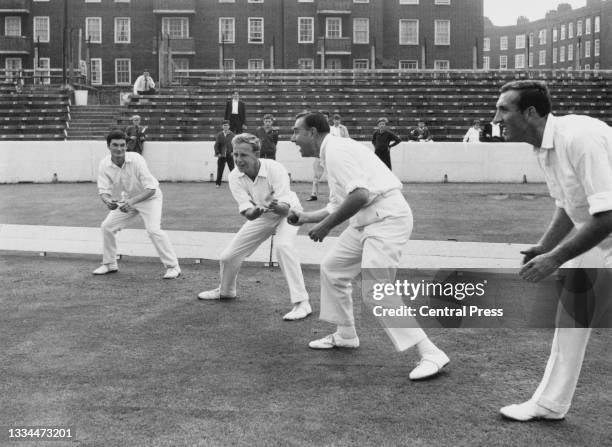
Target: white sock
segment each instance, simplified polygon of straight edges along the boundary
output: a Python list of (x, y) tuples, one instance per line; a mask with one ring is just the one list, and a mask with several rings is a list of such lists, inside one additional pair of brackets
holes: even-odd
[(420, 341), (416, 346), (419, 353), (421, 357), (422, 357), (428, 354), (436, 354), (440, 351), (438, 347), (433, 344), (429, 338), (425, 338), (425, 339)]
[(342, 326), (338, 325), (337, 328), (336, 334), (341, 338), (346, 339), (351, 339), (357, 337), (357, 334), (354, 326), (353, 325), (347, 326)]

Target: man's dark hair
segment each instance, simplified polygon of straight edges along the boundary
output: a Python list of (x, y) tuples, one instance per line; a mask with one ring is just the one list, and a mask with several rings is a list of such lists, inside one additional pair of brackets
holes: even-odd
[(519, 92), (517, 103), (518, 110), (522, 112), (532, 106), (535, 108), (539, 116), (545, 116), (552, 112), (552, 102), (549, 90), (546, 83), (544, 81), (522, 80), (520, 81), (512, 81), (507, 83), (500, 88), (500, 94), (512, 90)]
[(304, 124), (306, 128), (315, 128), (319, 134), (330, 133), (330, 127), (327, 119), (322, 113), (318, 112), (302, 112), (296, 116), (296, 120), (304, 117)]
[(326, 110), (320, 110), (319, 113), (325, 115), (327, 117), (331, 116), (330, 115), (330, 112)]
[(110, 143), (112, 140), (123, 139), (127, 142), (127, 136), (122, 129), (116, 129), (111, 131), (107, 134), (106, 140), (107, 142), (107, 146), (110, 146)]

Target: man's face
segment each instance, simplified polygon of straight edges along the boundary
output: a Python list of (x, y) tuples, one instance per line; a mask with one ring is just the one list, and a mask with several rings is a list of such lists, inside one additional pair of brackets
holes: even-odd
[(234, 99), (232, 100), (237, 100), (235, 101), (239, 100), (239, 93), (237, 92), (233, 92), (232, 98)]
[(507, 141), (511, 141), (518, 142), (523, 141), (527, 133), (529, 127), (529, 123), (527, 111), (521, 112), (518, 107), (519, 92), (515, 90), (508, 90), (500, 95), (496, 105), (496, 114), (493, 121), (496, 124), (502, 124), (504, 128), (504, 136)]
[(297, 119), (293, 128), (293, 133), (291, 139), (292, 142), (296, 144), (299, 148), (300, 153), (302, 157), (312, 157), (316, 156), (316, 148), (314, 134), (314, 130), (305, 128), (305, 117)]
[(334, 119), (333, 121), (333, 125), (335, 126), (339, 126), (340, 124), (340, 119)]
[(264, 119), (263, 122), (264, 126), (268, 128), (271, 127), (272, 127), (272, 123), (273, 123), (272, 119)]
[(384, 131), (386, 128), (386, 122), (384, 121), (382, 121), (378, 123), (378, 128), (380, 131)]
[(247, 143), (239, 143), (233, 147), (233, 156), (236, 168), (243, 173), (252, 174), (256, 174), (259, 164), (258, 159), (258, 155), (255, 151), (254, 153), (251, 145)]
[(149, 77), (149, 75), (150, 77), (149, 72), (145, 71), (144, 73), (143, 71), (143, 75), (146, 77)]
[(127, 149), (126, 140), (122, 138), (120, 139), (112, 139), (109, 144), (108, 148), (111, 154), (111, 159), (115, 164), (120, 166), (124, 164), (125, 159), (126, 147)]
[(425, 126), (424, 122), (419, 122), (418, 124), (418, 128), (422, 129), (422, 128), (426, 127)]
[(222, 128), (224, 132), (228, 132), (230, 128), (230, 125), (226, 123), (225, 122), (222, 126)]
[(138, 124), (139, 126), (141, 121), (140, 118), (136, 118), (132, 119), (132, 121), (133, 125), (137, 126)]

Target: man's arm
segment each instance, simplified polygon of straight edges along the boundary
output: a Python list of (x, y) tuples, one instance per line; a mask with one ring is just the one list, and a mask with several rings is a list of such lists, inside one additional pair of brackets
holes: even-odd
[(122, 212), (127, 212), (131, 210), (135, 204), (146, 200), (152, 197), (156, 193), (156, 189), (149, 189), (147, 188), (141, 193), (129, 199), (121, 206), (119, 208)]
[(557, 245), (553, 249), (535, 257), (524, 265), (520, 272), (521, 277), (526, 280), (534, 282), (540, 281), (552, 273), (564, 263), (584, 253), (597, 245), (612, 232), (612, 210), (594, 214), (574, 235), (563, 242), (559, 242), (561, 234), (567, 227), (567, 223), (558, 222), (556, 229), (547, 231), (540, 242), (540, 246), (547, 247), (557, 241)]
[(391, 148), (397, 145), (401, 142), (401, 140), (398, 136), (393, 133), (389, 132), (391, 140), (393, 140), (389, 143), (389, 147)]
[(350, 218), (366, 205), (369, 200), (369, 192), (364, 188), (357, 188), (351, 192), (337, 209), (326, 217), (309, 231), (310, 238), (315, 241), (322, 241), (329, 233), (333, 228)]

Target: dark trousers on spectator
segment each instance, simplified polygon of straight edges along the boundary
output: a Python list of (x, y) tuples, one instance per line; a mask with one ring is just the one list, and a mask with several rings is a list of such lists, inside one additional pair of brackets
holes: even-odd
[(230, 126), (230, 130), (237, 135), (243, 132), (243, 124), (238, 114), (231, 114), (230, 117), (229, 122)]
[(390, 170), (392, 169), (391, 164), (390, 152), (391, 151), (388, 150), (384, 151), (375, 151), (375, 153), (381, 160)]
[(230, 171), (234, 170), (234, 161), (232, 156), (226, 158), (221, 156), (217, 158), (217, 171), (216, 184), (221, 186), (223, 174), (225, 167), (226, 162)]

